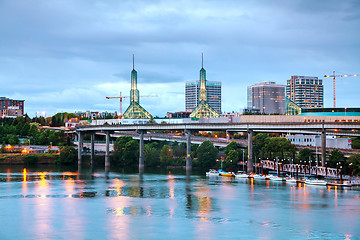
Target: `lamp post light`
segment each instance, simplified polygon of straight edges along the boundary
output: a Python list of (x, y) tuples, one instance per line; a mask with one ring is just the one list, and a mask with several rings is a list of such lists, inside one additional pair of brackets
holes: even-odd
[(216, 159), (217, 165), (217, 172), (219, 169), (218, 167), (219, 163), (219, 159)]

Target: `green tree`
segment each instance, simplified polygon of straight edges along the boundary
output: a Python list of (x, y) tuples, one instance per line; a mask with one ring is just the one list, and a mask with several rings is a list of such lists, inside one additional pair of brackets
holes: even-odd
[(304, 148), (300, 150), (299, 153), (299, 157), (298, 159), (302, 161), (309, 161), (309, 159), (312, 160), (314, 159), (314, 155), (311, 149), (305, 148)]
[(133, 140), (133, 138), (129, 136), (124, 136), (117, 138), (114, 144), (114, 149), (113, 158), (115, 162), (119, 162), (119, 164), (122, 160), (123, 153), (125, 148), (126, 144), (127, 143)]
[(214, 147), (213, 143), (208, 140), (206, 140), (198, 147), (197, 152), (198, 162), (198, 166), (204, 169), (207, 169), (213, 167), (216, 163), (216, 159), (218, 155), (218, 150)]
[[(271, 138), (265, 133), (257, 133), (253, 138), (253, 156), (260, 157), (264, 157), (269, 154), (267, 154), (267, 146)], [(266, 157), (270, 157), (271, 159), (271, 155)]]
[(232, 141), (225, 147), (224, 152), (224, 153), (228, 155), (231, 150), (236, 150), (236, 151), (238, 150), (238, 146), (237, 142), (233, 141)]
[(341, 166), (345, 167), (345, 159), (344, 154), (339, 151), (340, 150), (335, 149), (330, 152), (328, 166), (334, 168), (336, 167), (336, 164), (340, 162)]
[(65, 164), (70, 164), (75, 163), (77, 162), (77, 158), (78, 152), (74, 147), (70, 146), (66, 146), (61, 148), (60, 147), (60, 152), (59, 159), (57, 162)]
[(239, 157), (238, 151), (233, 149), (234, 150), (230, 150), (230, 152), (229, 152), (227, 157), (226, 157), (224, 162), (223, 164), (223, 168), (226, 169), (231, 170), (229, 169), (230, 165), (230, 161), (232, 160), (232, 164), (233, 168), (232, 170), (234, 170), (234, 166), (236, 166), (237, 161), (238, 163)]
[(152, 167), (160, 165), (160, 155), (158, 149), (151, 146), (151, 144), (146, 144), (144, 147), (144, 162), (146, 166), (150, 166)]
[(164, 145), (161, 150), (160, 155), (160, 161), (161, 165), (166, 166), (170, 163), (170, 161), (173, 157), (170, 146), (168, 145)]
[(359, 176), (360, 174), (360, 153), (356, 153), (358, 154), (351, 155), (348, 159), (349, 160), (347, 160), (349, 164), (352, 163), (353, 173), (354, 175)]
[(131, 140), (125, 144), (125, 147), (121, 158), (121, 162), (123, 166), (128, 166), (126, 167), (135, 166), (138, 164), (139, 156), (139, 144), (137, 140)]

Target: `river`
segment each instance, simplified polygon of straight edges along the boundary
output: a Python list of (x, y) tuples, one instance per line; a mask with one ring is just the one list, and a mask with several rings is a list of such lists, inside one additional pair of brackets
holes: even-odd
[(0, 239), (360, 239), (360, 187), (344, 189), (316, 186), (295, 185), (262, 180), (256, 181), (248, 179), (232, 179), (217, 177), (207, 177), (203, 174), (193, 173), (190, 177), (181, 171), (174, 171), (157, 172), (147, 171), (143, 174), (114, 169), (106, 176), (102, 169), (77, 174), (76, 169), (51, 166), (27, 168), (19, 166), (0, 166)]

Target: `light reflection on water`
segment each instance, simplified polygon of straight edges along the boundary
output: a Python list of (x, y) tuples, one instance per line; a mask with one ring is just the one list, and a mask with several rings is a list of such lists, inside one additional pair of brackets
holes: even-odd
[(38, 171), (27, 169), (14, 170), (9, 168), (0, 173), (0, 205), (4, 211), (0, 211), (0, 221), (5, 223), (0, 228), (0, 239), (37, 238), (62, 239), (66, 238), (91, 239), (103, 238), (120, 239), (148, 238), (157, 239), (170, 235), (174, 238), (213, 239), (221, 237), (236, 238), (286, 239), (290, 238), (299, 239), (309, 238), (326, 239), (358, 239), (360, 235), (358, 224), (360, 220), (360, 188), (342, 189), (331, 187), (308, 186), (303, 184), (293, 185), (269, 181), (249, 179), (236, 179), (216, 177), (208, 178), (196, 175), (190, 176), (170, 173), (166, 174), (127, 174), (111, 171), (108, 177), (102, 172), (80, 174), (70, 171)]

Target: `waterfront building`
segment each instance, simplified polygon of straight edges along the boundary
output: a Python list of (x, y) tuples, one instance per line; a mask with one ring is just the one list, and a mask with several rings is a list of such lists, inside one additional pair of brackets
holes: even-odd
[(191, 113), (191, 111), (179, 111), (177, 112), (167, 112), (166, 117), (167, 118), (188, 118)]
[(151, 114), (144, 109), (140, 104), (140, 98), (139, 91), (137, 88), (137, 72), (134, 68), (134, 54), (133, 56), (133, 69), (131, 72), (131, 81), (130, 100), (130, 104), (123, 115), (123, 118), (128, 119), (148, 119), (152, 118)]
[[(203, 67), (203, 54), (202, 57), (202, 67), (200, 71), (200, 87), (199, 91), (198, 104), (195, 108), (190, 115), (191, 118), (211, 118), (218, 117), (220, 116), (218, 112), (217, 112), (209, 105), (208, 100), (208, 95), (206, 83), (206, 71)], [(220, 102), (221, 104), (221, 99)], [(221, 113), (221, 108), (220, 111)]]
[(261, 114), (262, 113), (271, 114), (285, 114), (285, 86), (277, 84), (274, 82), (267, 81), (265, 82), (260, 82), (248, 87), (247, 95), (248, 109), (254, 109), (255, 111), (259, 110)]
[[(295, 135), (289, 135), (286, 137), (292, 144), (301, 146), (314, 147), (321, 148), (321, 135), (309, 135), (297, 134)], [(326, 146), (327, 148), (346, 149), (351, 149), (351, 138), (338, 138), (334, 136), (327, 136), (326, 139)]]
[[(194, 81), (187, 81), (185, 85), (185, 101), (186, 111), (193, 111), (199, 103), (200, 82), (201, 81), (198, 80)], [(219, 81), (206, 81), (206, 87), (208, 94), (208, 104), (219, 114), (221, 114), (222, 110), (221, 105), (221, 82)]]
[(303, 76), (291, 76), (291, 80), (287, 80), (286, 91), (286, 97), (297, 105), (302, 108), (323, 108), (324, 104), (323, 99), (323, 81), (317, 77)]
[(26, 100), (17, 100), (11, 99), (4, 97), (0, 97), (0, 116), (3, 117), (16, 117), (24, 115), (24, 101)]

